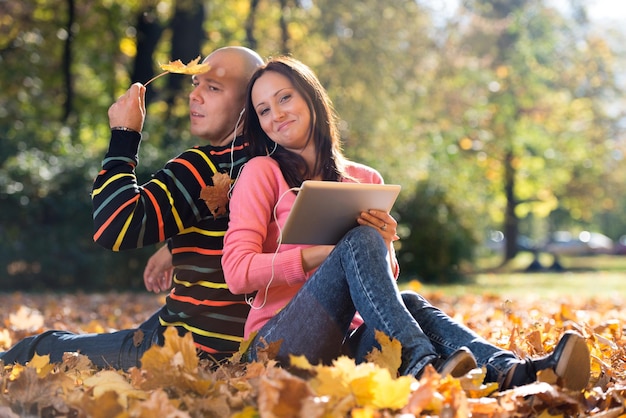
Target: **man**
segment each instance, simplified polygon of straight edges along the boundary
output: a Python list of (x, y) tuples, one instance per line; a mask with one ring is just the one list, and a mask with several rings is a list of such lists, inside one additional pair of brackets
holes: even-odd
[(168, 266), (174, 266), (173, 286), (163, 307), (137, 329), (122, 330), (113, 333), (79, 335), (58, 331), (51, 331), (24, 339), (0, 357), (7, 364), (28, 362), (36, 352), (40, 355), (49, 354), (52, 362), (60, 362), (64, 352), (79, 352), (88, 356), (96, 366), (124, 369), (139, 365), (142, 354), (153, 344), (162, 344), (166, 326), (176, 326), (180, 334), (191, 332), (200, 356), (220, 360), (237, 351), (243, 335), (243, 326), (249, 310), (245, 297), (232, 295), (225, 284), (221, 267), (223, 237), (228, 224), (227, 205), (231, 184), (248, 157), (242, 137), (240, 120), (243, 114), (246, 85), (252, 74), (263, 62), (255, 52), (243, 47), (227, 47), (216, 50), (203, 61), (211, 66), (206, 73), (193, 76), (193, 89), (189, 96), (191, 133), (209, 143), (188, 150), (170, 161), (144, 185), (137, 186), (135, 170), (145, 115), (145, 87), (137, 82), (108, 109), (111, 134), (109, 149), (102, 164), (103, 168), (95, 180), (92, 193), (95, 242), (115, 251), (137, 248), (165, 241), (168, 246), (157, 251), (147, 265), (144, 279), (147, 290), (160, 291), (169, 288), (172, 275), (168, 276)]

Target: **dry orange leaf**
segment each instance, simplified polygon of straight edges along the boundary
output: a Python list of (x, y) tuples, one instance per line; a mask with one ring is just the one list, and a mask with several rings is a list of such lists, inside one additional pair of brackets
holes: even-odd
[(200, 63), (200, 56), (196, 57), (198, 58), (192, 60), (185, 64), (179, 59), (175, 61), (171, 61), (167, 64), (160, 64), (160, 68), (165, 71), (159, 74), (146, 82), (143, 86), (146, 86), (158, 78), (168, 73), (182, 74), (191, 75), (200, 74), (209, 71), (210, 65), (206, 63)]
[(204, 73), (210, 69), (210, 65), (206, 63), (199, 63), (201, 57), (199, 55), (197, 58), (192, 60), (188, 64), (183, 64), (180, 60), (172, 61), (167, 64), (160, 64), (160, 68), (171, 73), (184, 74), (191, 75)]
[(205, 203), (214, 217), (227, 214), (228, 192), (230, 188), (231, 180), (229, 175), (225, 173), (217, 173), (213, 175), (213, 185), (209, 185), (202, 189), (199, 197), (206, 202)]

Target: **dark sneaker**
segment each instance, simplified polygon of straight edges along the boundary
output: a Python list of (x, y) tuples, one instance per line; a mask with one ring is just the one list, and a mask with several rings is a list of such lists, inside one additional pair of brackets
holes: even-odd
[(472, 370), (478, 367), (477, 363), (475, 358), (468, 348), (462, 347), (453, 353), (445, 360), (441, 359), (434, 365), (439, 374), (444, 377), (449, 375), (456, 378), (463, 376)]
[(580, 391), (587, 386), (590, 376), (590, 354), (585, 339), (575, 331), (566, 331), (552, 353), (539, 359), (526, 359), (512, 367), (501, 385), (499, 390), (505, 390), (535, 382), (537, 378), (537, 371), (552, 369), (558, 379), (557, 383), (563, 387), (575, 391)]

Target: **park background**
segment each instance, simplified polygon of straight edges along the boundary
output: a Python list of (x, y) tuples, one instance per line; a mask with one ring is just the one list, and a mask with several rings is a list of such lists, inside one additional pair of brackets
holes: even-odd
[[(540, 260), (539, 271), (555, 271), (553, 254), (542, 250), (556, 231), (567, 231), (573, 238), (566, 243), (597, 268), (623, 269), (620, 240), (626, 233), (626, 171), (624, 35), (617, 19), (592, 19), (593, 1), (465, 0), (444, 10), (439, 3), (410, 0), (131, 0), (32, 0), (0, 3), (0, 275), (3, 290), (136, 290), (142, 287), (141, 272), (154, 247), (113, 254), (92, 242), (90, 190), (109, 141), (107, 108), (134, 81), (144, 82), (160, 72), (159, 65), (180, 58), (184, 63), (224, 45), (245, 45), (266, 57), (289, 53), (312, 67), (328, 90), (341, 118), (341, 131), (347, 156), (377, 168), (388, 182), (404, 186), (393, 215), (399, 220), (398, 252), (403, 282), (450, 283), (478, 272), (523, 269)], [(139, 182), (147, 181), (166, 161), (197, 142), (188, 132), (187, 95), (191, 85), (188, 76), (167, 75), (148, 87), (148, 109), (138, 170)], [(586, 232), (601, 233), (611, 239), (614, 246), (598, 250), (577, 238)], [(558, 267), (576, 269), (575, 261), (561, 259)]]

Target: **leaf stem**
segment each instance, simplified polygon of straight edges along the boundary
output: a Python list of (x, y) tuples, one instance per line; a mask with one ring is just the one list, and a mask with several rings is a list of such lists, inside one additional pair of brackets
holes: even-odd
[(145, 83), (144, 82), (144, 87), (145, 87), (153, 81), (159, 78), (168, 73), (169, 73), (169, 71), (165, 71), (155, 76), (149, 80)]

